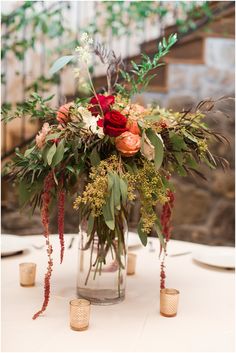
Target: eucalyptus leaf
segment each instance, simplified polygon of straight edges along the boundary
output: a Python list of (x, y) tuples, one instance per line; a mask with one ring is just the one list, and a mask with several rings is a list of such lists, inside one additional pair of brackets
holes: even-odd
[(125, 205), (127, 200), (128, 188), (127, 182), (124, 179), (120, 178), (120, 189), (122, 201), (123, 205)]
[(114, 199), (114, 205), (117, 210), (120, 210), (120, 200), (121, 196), (120, 185), (120, 178), (117, 173), (114, 173), (114, 183), (113, 187)]
[(64, 155), (64, 140), (61, 140), (58, 145), (56, 149), (56, 152), (53, 157), (52, 161), (51, 166), (54, 167), (60, 163), (63, 159)]
[(112, 189), (114, 182), (114, 177), (112, 173), (108, 173), (108, 191), (109, 193)]
[(26, 157), (30, 155), (33, 150), (34, 150), (36, 146), (34, 146), (31, 148), (26, 150), (24, 154), (24, 157)]
[(140, 221), (138, 225), (138, 228), (137, 229), (139, 237), (143, 245), (146, 246), (147, 244), (147, 234), (142, 231), (142, 222)]
[(51, 134), (48, 134), (46, 137), (46, 141), (49, 141), (53, 139), (59, 138), (62, 133), (62, 131), (60, 132), (55, 133)]
[(49, 149), (47, 153), (47, 157), (46, 157), (48, 165), (51, 165), (53, 158), (56, 152), (56, 148), (57, 149), (55, 142)]
[(65, 56), (61, 57), (55, 61), (51, 68), (50, 67), (49, 74), (51, 75), (55, 74), (58, 71), (71, 61), (74, 59), (74, 55), (67, 55), (69, 56)]
[(164, 153), (163, 143), (160, 137), (151, 129), (147, 129), (146, 132), (146, 134), (152, 145), (154, 146), (155, 150), (155, 155), (154, 162), (156, 170), (158, 170), (161, 166), (163, 161)]
[(49, 145), (45, 145), (42, 151), (42, 158), (44, 162), (44, 167), (47, 163), (47, 155), (50, 148), (50, 146)]
[(112, 199), (110, 202), (110, 198), (107, 198), (105, 205), (103, 205), (103, 215), (105, 222), (109, 229), (114, 230), (115, 228), (115, 221), (113, 213), (112, 213), (110, 205), (113, 201)]
[(115, 208), (114, 201), (114, 188), (113, 190), (114, 182), (114, 175), (111, 173), (109, 173), (108, 176), (108, 195), (106, 198), (106, 202), (104, 206), (103, 204), (103, 215), (105, 222), (109, 228), (109, 229), (114, 230), (115, 228), (115, 217), (114, 206)]

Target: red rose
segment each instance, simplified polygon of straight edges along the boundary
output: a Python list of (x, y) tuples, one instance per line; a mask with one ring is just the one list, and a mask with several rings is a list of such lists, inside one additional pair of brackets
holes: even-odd
[(103, 124), (104, 133), (112, 137), (116, 137), (120, 135), (129, 129), (126, 128), (127, 118), (119, 112), (115, 110), (113, 110), (111, 111), (106, 113), (104, 117)]
[[(103, 114), (107, 113), (109, 110), (111, 105), (114, 104), (115, 99), (114, 96), (110, 95), (111, 96), (106, 96), (98, 94), (95, 98), (94, 96), (90, 101), (90, 104), (93, 105), (93, 106), (89, 108), (89, 109), (94, 116), (101, 115), (102, 113), (103, 111)], [(101, 111), (102, 108), (102, 112)]]

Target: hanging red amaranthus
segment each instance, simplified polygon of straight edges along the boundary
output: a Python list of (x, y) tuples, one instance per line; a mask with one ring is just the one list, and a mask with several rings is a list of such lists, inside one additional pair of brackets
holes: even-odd
[(171, 236), (171, 231), (172, 229), (170, 224), (172, 212), (172, 210), (174, 206), (174, 193), (170, 190), (168, 190), (167, 195), (169, 199), (163, 206), (161, 216), (162, 234), (163, 232), (165, 244), (164, 257), (161, 263), (160, 280), (160, 285), (161, 289), (165, 288), (165, 280), (166, 276), (165, 271), (165, 266), (164, 262), (166, 253), (167, 243), (169, 240)]
[(58, 230), (60, 242), (61, 249), (60, 254), (60, 263), (64, 262), (63, 261), (64, 253), (64, 211), (65, 195), (65, 191), (62, 189), (61, 188), (58, 192)]
[(52, 272), (53, 263), (52, 256), (52, 251), (53, 251), (51, 243), (50, 245), (49, 234), (49, 206), (51, 199), (51, 191), (54, 186), (54, 182), (53, 174), (52, 170), (47, 176), (44, 181), (44, 189), (42, 197), (41, 219), (44, 229), (44, 235), (46, 239), (47, 252), (48, 256), (48, 265), (44, 280), (44, 301), (42, 307), (38, 312), (34, 314), (33, 319), (35, 319), (42, 313), (46, 310), (49, 301), (50, 295), (50, 280)]

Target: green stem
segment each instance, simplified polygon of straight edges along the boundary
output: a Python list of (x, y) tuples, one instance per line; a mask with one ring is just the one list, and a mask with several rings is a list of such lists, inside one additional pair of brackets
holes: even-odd
[(85, 282), (85, 286), (87, 285), (91, 271), (92, 267), (92, 259), (94, 244), (94, 239), (93, 239), (91, 248), (90, 259), (90, 265), (89, 269)]
[(94, 280), (95, 280), (98, 269), (99, 263), (99, 261), (97, 261), (97, 262), (94, 274), (93, 279)]
[(98, 104), (99, 105), (102, 116), (104, 117), (103, 111), (98, 98), (97, 94), (92, 81), (90, 73), (88, 67), (87, 68), (87, 73), (89, 80), (90, 86), (93, 93), (97, 100)]

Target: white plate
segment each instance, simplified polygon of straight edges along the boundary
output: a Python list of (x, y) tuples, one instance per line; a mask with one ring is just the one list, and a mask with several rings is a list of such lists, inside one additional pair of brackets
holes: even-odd
[(22, 238), (22, 237), (14, 235), (8, 235), (2, 234), (1, 237), (1, 256), (7, 256), (12, 255), (21, 251), (23, 251), (29, 248), (30, 246), (27, 240)]
[(129, 230), (128, 239), (128, 248), (137, 247), (142, 245), (139, 237), (137, 233), (131, 232)]
[(222, 268), (235, 268), (235, 250), (233, 247), (211, 246), (204, 246), (200, 248), (193, 252), (193, 259), (200, 262), (205, 264)]

